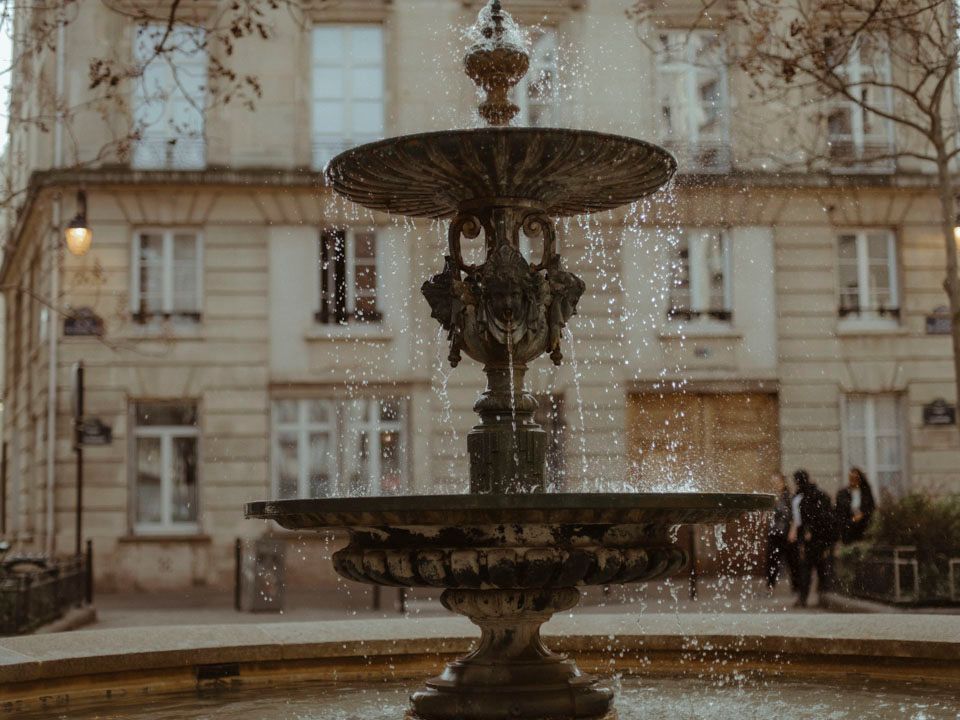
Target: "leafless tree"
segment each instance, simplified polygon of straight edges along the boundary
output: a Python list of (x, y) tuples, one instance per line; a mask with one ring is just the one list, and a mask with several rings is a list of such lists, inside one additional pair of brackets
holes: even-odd
[[(78, 169), (125, 162), (149, 127), (134, 112), (129, 99), (138, 92), (160, 108), (168, 101), (170, 89), (147, 87), (146, 69), (153, 64), (164, 64), (176, 88), (192, 79), (184, 76), (184, 57), (204, 57), (203, 85), (181, 95), (196, 104), (199, 117), (219, 106), (234, 106), (253, 111), (263, 92), (258, 76), (237, 70), (236, 58), (254, 42), (267, 44), (274, 38), (276, 23), (282, 19), (306, 27), (311, 10), (340, 0), (221, 0), (217, 2), (183, 0), (0, 0), (0, 32), (13, 47), (9, 60), (0, 67), (0, 81), (10, 84), (10, 95), (7, 108), (8, 129), (0, 192), (0, 225), (10, 232), (22, 210), (31, 182), (22, 145), (14, 140), (39, 133), (42, 145), (53, 146), (57, 125), (61, 132), (63, 152), (56, 162), (59, 169)], [(112, 43), (108, 51), (86, 57), (86, 86), (65, 94), (56, 86), (56, 47), (92, 9), (121, 21), (138, 52), (130, 53), (130, 43)], [(100, 147), (92, 147), (79, 126), (93, 118), (110, 133)], [(101, 267), (94, 261), (91, 270), (81, 270), (72, 277), (73, 283), (99, 292)], [(58, 316), (72, 316), (73, 308), (60, 306), (60, 298), (44, 298), (34, 292), (27, 300), (43, 305)], [(194, 128), (166, 128), (173, 144), (197, 140)], [(3, 290), (25, 292), (17, 283)], [(0, 248), (9, 240), (3, 232)], [(82, 99), (71, 103), (67, 96)], [(77, 48), (75, 33), (72, 47)], [(76, 62), (76, 55), (66, 60)]]
[[(952, 324), (952, 340), (957, 397), (960, 402), (960, 282), (957, 246), (954, 229), (957, 217), (956, 185), (960, 135), (957, 98), (960, 87), (958, 73), (958, 6), (955, 0), (696, 0), (690, 29), (721, 24), (726, 30), (728, 61), (749, 79), (754, 99), (767, 105), (781, 105), (790, 115), (814, 129), (816, 147), (803, 152), (799, 160), (814, 170), (820, 160), (836, 160), (824, 139), (830, 119), (829, 105), (843, 103), (858, 107), (868, 121), (889, 123), (902, 141), (876, 149), (868, 159), (875, 162), (905, 160), (935, 172), (946, 264), (945, 290)], [(655, 17), (659, 0), (636, 0), (628, 10), (628, 15), (640, 24)], [(768, 159), (797, 163), (798, 156), (770, 151)], [(849, 71), (854, 54), (868, 71), (853, 73)], [(802, 143), (802, 133), (795, 133), (792, 139)], [(859, 54), (870, 55), (866, 64)], [(805, 114), (805, 107), (819, 109)]]
[[(206, 59), (203, 112), (217, 106), (234, 105), (252, 109), (263, 93), (258, 76), (238, 71), (234, 65), (238, 47), (246, 39), (272, 40), (277, 19), (282, 13), (305, 25), (308, 9), (338, 0), (226, 0), (215, 3), (201, 3), (196, 0), (167, 0), (161, 3), (144, 0), (0, 0), (0, 31), (13, 43), (13, 54), (6, 66), (0, 68), (0, 80), (11, 84), (8, 136), (27, 129), (50, 134), (58, 121), (73, 152), (66, 153), (62, 167), (73, 168), (126, 160), (133, 144), (142, 138), (145, 127), (131, 114), (128, 99), (144, 78), (145, 67), (153, 63), (167, 63), (177, 84), (180, 57), (200, 51)], [(114, 49), (87, 59), (88, 84), (82, 101), (72, 105), (57, 94), (52, 69), (60, 29), (69, 30), (85, 7), (96, 2), (99, 8), (125, 20), (141, 46), (140, 57), (132, 58), (126, 50)], [(94, 114), (111, 132), (111, 139), (91, 152), (89, 146), (80, 154), (81, 141), (73, 132), (77, 119)], [(18, 163), (18, 158), (8, 158), (4, 186), (0, 191), (0, 210), (15, 211), (26, 189), (27, 179), (9, 171)], [(15, 150), (8, 144), (7, 155)]]

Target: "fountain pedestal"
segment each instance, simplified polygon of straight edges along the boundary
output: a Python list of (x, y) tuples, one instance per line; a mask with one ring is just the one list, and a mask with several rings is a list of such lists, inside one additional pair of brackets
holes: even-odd
[(411, 695), (413, 712), (409, 717), (424, 720), (484, 720), (490, 718), (595, 718), (604, 716), (610, 709), (613, 693), (592, 676), (583, 674), (572, 660), (551, 652), (540, 639), (540, 626), (556, 613), (575, 607), (581, 594), (574, 587), (549, 590), (445, 590), (441, 597), (443, 605), (451, 611), (466, 616), (481, 629), (481, 637), (475, 649), (469, 655), (448, 664), (442, 674), (426, 682), (426, 688)]

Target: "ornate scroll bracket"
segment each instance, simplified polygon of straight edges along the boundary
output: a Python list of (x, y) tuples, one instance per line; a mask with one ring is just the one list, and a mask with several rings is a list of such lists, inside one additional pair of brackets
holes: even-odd
[[(533, 419), (537, 402), (523, 390), (527, 363), (547, 352), (556, 365), (561, 364), (561, 331), (574, 314), (585, 287), (578, 277), (562, 269), (556, 249), (556, 233), (551, 219), (540, 210), (502, 200), (493, 200), (469, 212), (462, 212), (452, 220), (448, 235), (449, 249), (443, 270), (422, 285), (422, 291), (431, 308), (431, 314), (446, 331), (450, 343), (449, 362), (456, 368), (463, 352), (484, 365), (488, 386), (474, 407), (482, 419), (468, 436), (472, 492), (539, 492), (545, 488), (546, 436)], [(484, 233), (486, 259), (479, 265), (468, 264), (463, 257), (461, 238), (475, 239)], [(529, 264), (519, 250), (520, 233), (543, 240), (540, 263)]]
[[(448, 235), (449, 251), (442, 271), (423, 284), (422, 291), (431, 308), (431, 314), (448, 333), (451, 366), (459, 365), (462, 351), (488, 366), (523, 365), (547, 351), (558, 366), (563, 358), (560, 349), (562, 330), (576, 311), (586, 285), (577, 276), (562, 269), (560, 258), (556, 251), (556, 233), (551, 219), (539, 211), (509, 206), (493, 206), (468, 214), (459, 214), (451, 223)], [(481, 265), (475, 265), (464, 262), (461, 238), (477, 239), (482, 231), (485, 235), (487, 257)], [(541, 261), (530, 265), (518, 250), (521, 229), (527, 236), (542, 238)]]

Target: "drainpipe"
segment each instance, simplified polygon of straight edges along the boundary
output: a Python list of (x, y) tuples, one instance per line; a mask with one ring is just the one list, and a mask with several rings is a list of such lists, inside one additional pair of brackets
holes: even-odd
[[(47, 328), (49, 344), (46, 466), (46, 554), (51, 557), (56, 549), (56, 515), (55, 511), (57, 382), (58, 378), (58, 341), (59, 319), (56, 310), (60, 295), (59, 258), (62, 234), (62, 192), (58, 190), (53, 202), (51, 225), (51, 239), (48, 247), (50, 270), (50, 305)], [(62, 13), (58, 21), (55, 64), (55, 93), (56, 111), (54, 133), (54, 150), (53, 167), (60, 168), (63, 163), (63, 121), (65, 54), (65, 21)]]

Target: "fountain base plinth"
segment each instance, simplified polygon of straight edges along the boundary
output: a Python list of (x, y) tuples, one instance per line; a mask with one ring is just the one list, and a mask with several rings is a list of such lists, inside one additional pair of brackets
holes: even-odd
[(446, 590), (440, 599), (447, 609), (466, 616), (482, 629), (478, 646), (470, 654), (448, 664), (441, 675), (426, 682), (426, 688), (412, 694), (413, 716), (419, 720), (503, 720), (521, 718), (532, 720), (600, 719), (610, 717), (613, 693), (592, 676), (582, 673), (573, 660), (553, 653), (544, 645), (540, 636), (540, 626), (555, 613), (572, 608), (579, 602), (580, 594), (574, 587), (545, 590)]
[[(611, 709), (605, 714), (597, 718), (592, 718), (589, 720), (619, 720), (619, 716), (616, 709)], [(412, 710), (408, 710), (403, 716), (403, 720), (424, 720)], [(539, 718), (536, 720), (555, 720), (555, 718)]]

